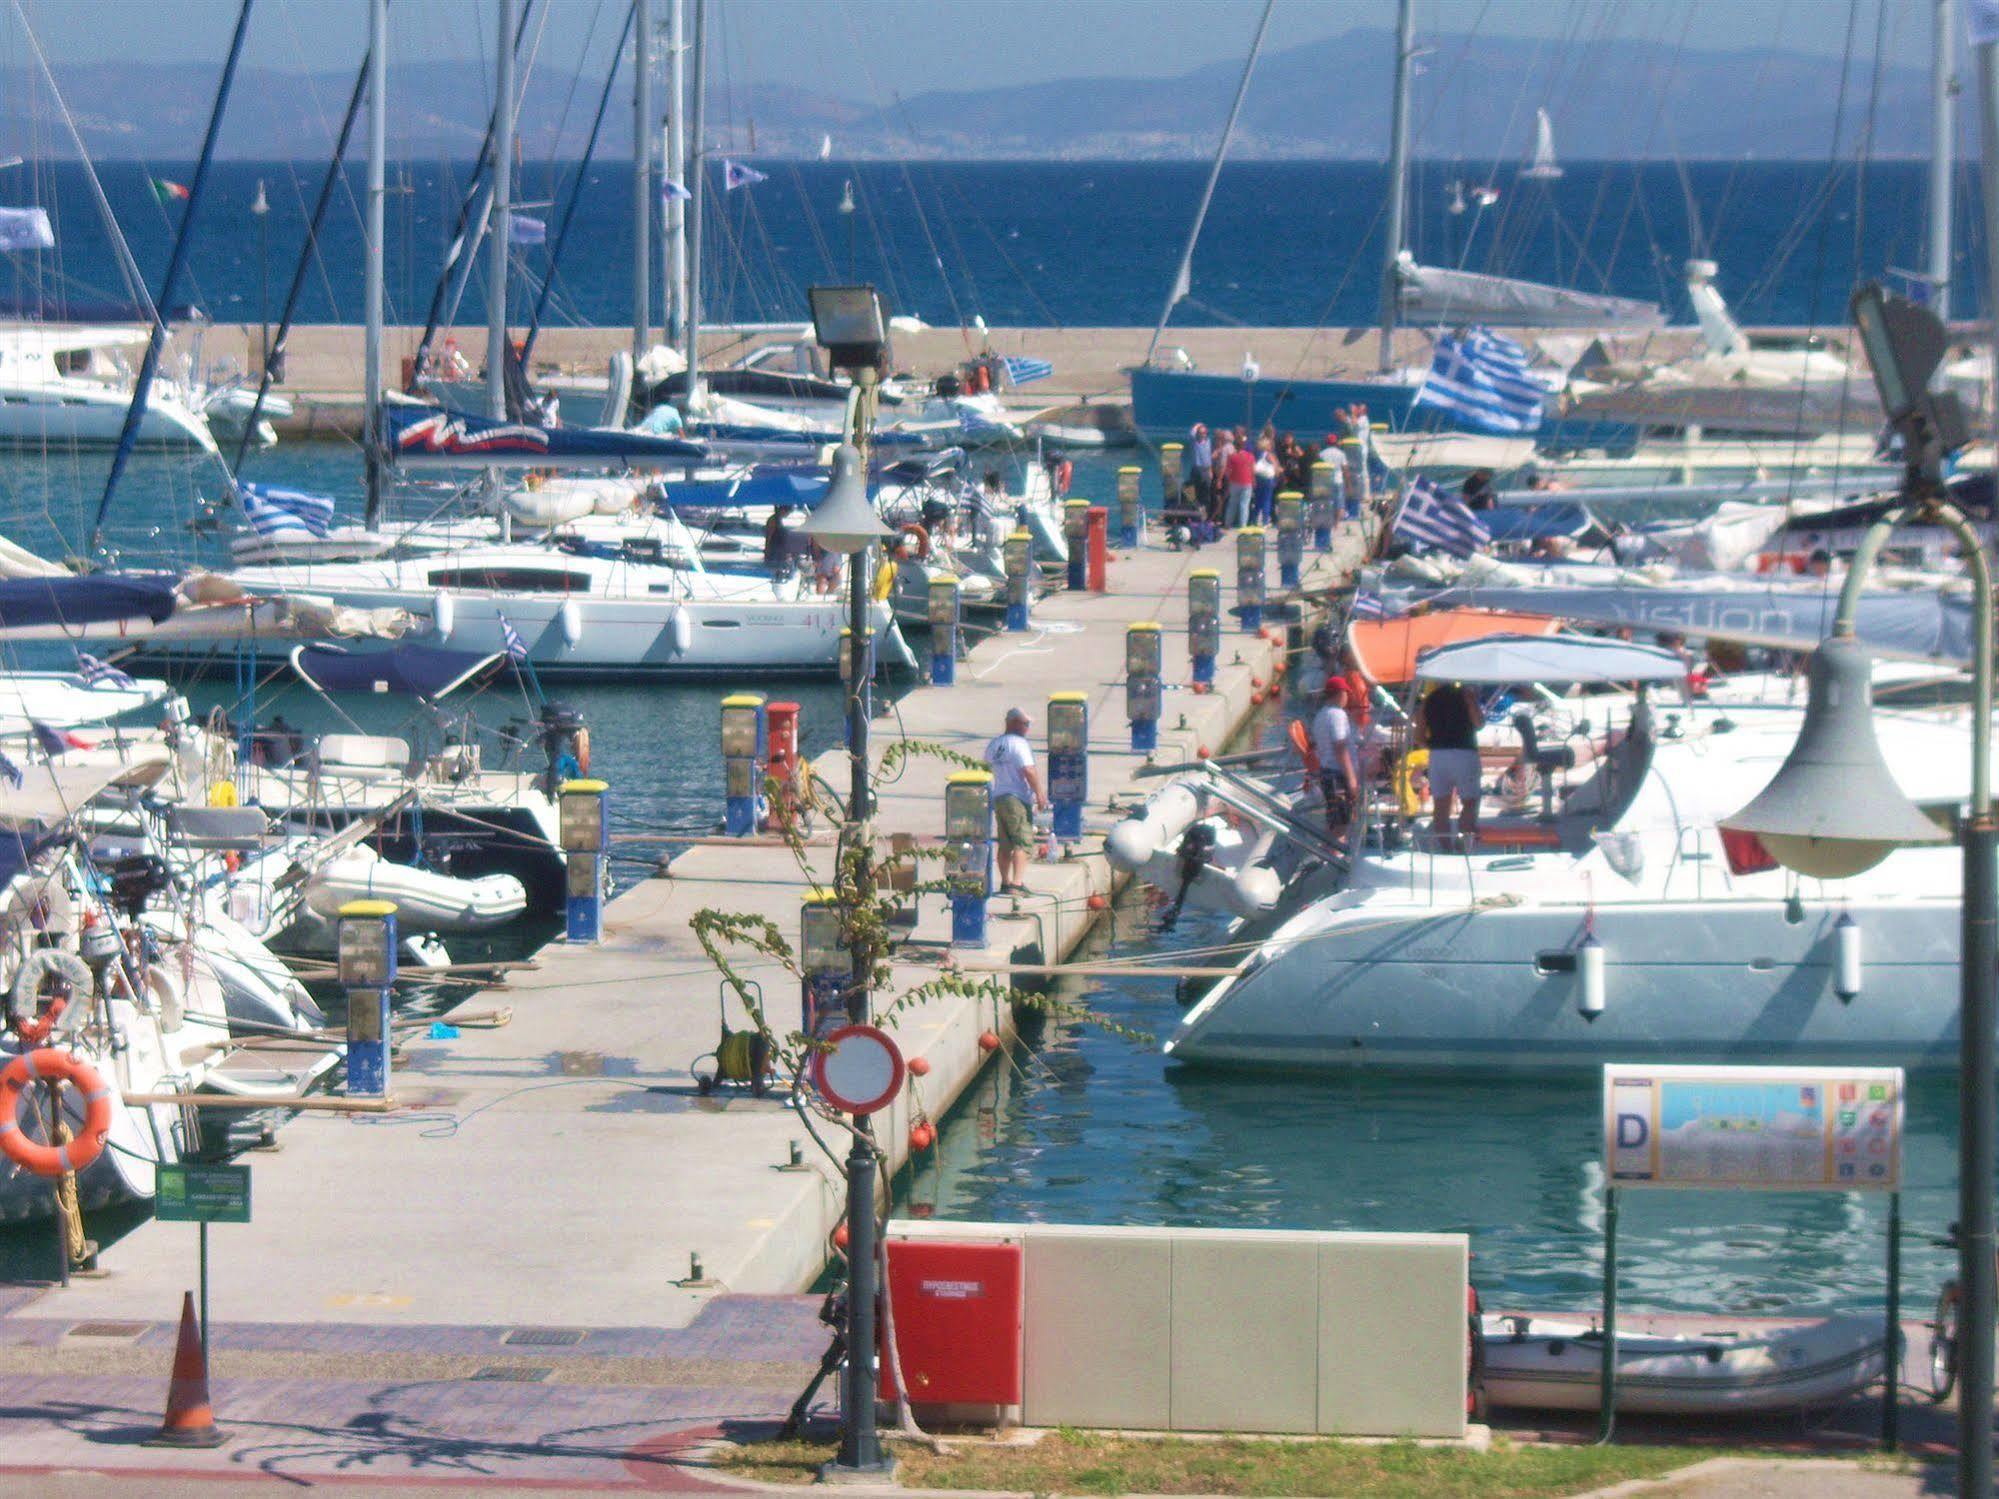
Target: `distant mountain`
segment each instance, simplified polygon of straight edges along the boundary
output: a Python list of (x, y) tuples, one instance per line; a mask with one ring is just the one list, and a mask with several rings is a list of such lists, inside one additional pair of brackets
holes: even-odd
[[(1592, 43), (1440, 35), (1423, 38), (1413, 109), (1419, 154), (1479, 163), (1523, 158), (1536, 106), (1550, 110), (1561, 154), (1573, 158), (1703, 157), (1826, 158), (1835, 148), (1851, 157), (1871, 119), (1873, 155), (1906, 156), (1927, 152), (1928, 72), (1917, 68), (1884, 69), (1873, 100), (1871, 66), (1854, 63), (1840, 108), (1840, 62), (1800, 53), (1684, 51), (1646, 40)], [(1242, 64), (1233, 56), (1166, 78), (1075, 78), (1007, 88), (916, 92), (885, 110), (795, 85), (730, 85), (726, 150), (775, 156), (812, 156), (828, 134), (839, 158), (1184, 158), (1210, 155)], [(1371, 159), (1385, 154), (1393, 42), (1388, 30), (1360, 29), (1269, 54), (1261, 60), (1240, 125), (1235, 156)], [(58, 67), (58, 80), (93, 155), (171, 161), (196, 154), (218, 66), (129, 62)], [(324, 158), (351, 85), (351, 73), (295, 74), (249, 68), (239, 77), (220, 149), (231, 158)], [(419, 158), (469, 156), (483, 132), (491, 78), (472, 62), (395, 67), (391, 74), (393, 155)], [(520, 112), (523, 155), (576, 155), (600, 84), (541, 67), (530, 81)], [(0, 70), (0, 150), (45, 155), (59, 138), (47, 94), (20, 68)], [(630, 140), (621, 128), (613, 152)]]

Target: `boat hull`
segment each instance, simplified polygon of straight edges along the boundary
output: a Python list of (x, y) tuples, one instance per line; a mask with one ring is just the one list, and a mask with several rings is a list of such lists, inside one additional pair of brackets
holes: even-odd
[[(1781, 900), (1703, 902), (1696, 921), (1685, 903), (1528, 905), (1400, 915), (1362, 900), (1321, 930), (1270, 943), (1242, 971), (1211, 989), (1185, 1018), (1165, 1049), (1180, 1061), (1204, 1065), (1319, 1070), (1361, 1067), (1498, 1071), (1585, 1069), (1616, 1062), (1900, 1065), (1918, 1069), (1956, 1066), (1959, 971), (1958, 908), (1954, 900), (1808, 902), (1795, 922)], [(1835, 993), (1836, 924), (1844, 914), (1869, 934), (1864, 992), (1847, 1000)], [(1604, 1007), (1594, 1018), (1583, 1012), (1580, 977), (1570, 957), (1587, 929), (1605, 949)]]

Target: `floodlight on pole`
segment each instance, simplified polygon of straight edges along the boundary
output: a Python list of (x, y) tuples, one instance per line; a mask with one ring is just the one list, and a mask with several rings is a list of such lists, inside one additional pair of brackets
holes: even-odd
[(848, 557), (864, 551), (869, 545), (891, 534), (868, 499), (861, 455), (855, 444), (842, 442), (834, 450), (827, 493), (800, 528), (800, 532), (828, 552)]
[(826, 349), (833, 367), (850, 371), (887, 369), (891, 349), (880, 297), (872, 285), (812, 286), (808, 290), (816, 341)]

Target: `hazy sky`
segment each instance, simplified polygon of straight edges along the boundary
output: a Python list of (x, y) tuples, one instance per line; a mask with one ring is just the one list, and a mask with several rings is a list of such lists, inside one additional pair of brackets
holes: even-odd
[[(1107, 74), (1160, 75), (1243, 54), (1260, 10), (1257, 0), (709, 0), (710, 23), (721, 42), (715, 66), (727, 80), (783, 82), (873, 103), (889, 95)], [(1931, 0), (1418, 0), (1418, 26), (1426, 30), (1563, 39), (1610, 35), (1677, 41), (1702, 49), (1762, 51), (1773, 46), (1839, 56), (1852, 18), (1857, 59), (1871, 60), (1879, 25), (1890, 62), (1920, 63), (1930, 48)], [(23, 0), (45, 48), (55, 60), (159, 59), (220, 61), (238, 0)], [(366, 30), (365, 0), (258, 0), (247, 51), (252, 62), (282, 69), (332, 70), (358, 58)], [(488, 57), (499, 0), (393, 0), (392, 53), (403, 60)], [(561, 70), (600, 69), (628, 0), (544, 0), (541, 58)], [(1394, 21), (1393, 0), (1278, 0), (1270, 44), (1274, 48)], [(21, 42), (11, 17), (0, 21), (0, 63), (17, 59)], [(864, 68), (852, 60), (856, 40), (871, 54)], [(651, 0), (662, 18), (669, 0)]]

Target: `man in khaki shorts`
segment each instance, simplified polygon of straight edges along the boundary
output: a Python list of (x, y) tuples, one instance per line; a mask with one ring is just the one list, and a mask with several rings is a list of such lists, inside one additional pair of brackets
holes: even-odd
[(1026, 736), (1032, 724), (1027, 714), (1016, 707), (1006, 713), (1004, 731), (987, 745), (984, 758), (993, 776), (992, 792), (998, 849), (997, 859), (1001, 894), (1026, 894), (1025, 877), (1035, 840), (1032, 812), (1049, 806), (1036, 772), (1032, 747)]

